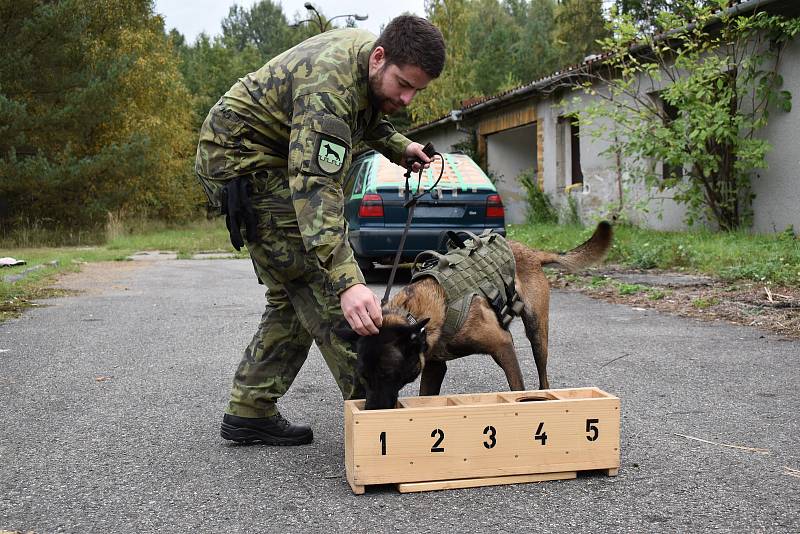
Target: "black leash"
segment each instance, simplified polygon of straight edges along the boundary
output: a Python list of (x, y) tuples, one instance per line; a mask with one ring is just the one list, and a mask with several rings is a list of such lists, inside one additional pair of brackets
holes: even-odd
[(401, 237), (385, 293), (381, 302), (381, 306), (385, 305), (388, 301), (404, 246), (407, 235), (416, 205), (421, 197), (436, 188), (443, 175), (445, 163), (443, 156), (436, 151), (432, 143), (427, 143), (422, 151), (432, 160), (436, 154), (441, 159), (442, 165), (439, 176), (432, 186), (420, 193), (421, 182), (424, 169), (420, 168), (418, 176), (418, 181), (416, 193), (409, 200), (410, 189), (409, 180), (411, 175), (414, 162), (423, 163), (417, 158), (412, 158), (407, 163), (407, 169), (404, 175), (406, 180), (405, 185), (405, 200), (404, 207), (408, 209), (408, 215), (404, 230)]

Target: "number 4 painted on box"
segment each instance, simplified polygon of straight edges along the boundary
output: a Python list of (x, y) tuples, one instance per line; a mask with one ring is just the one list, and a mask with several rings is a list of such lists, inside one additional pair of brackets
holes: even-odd
[(540, 422), (537, 429), (535, 434), (534, 439), (537, 440), (541, 441), (541, 445), (544, 446), (546, 445), (547, 436), (547, 432), (543, 432), (543, 428), (544, 422)]

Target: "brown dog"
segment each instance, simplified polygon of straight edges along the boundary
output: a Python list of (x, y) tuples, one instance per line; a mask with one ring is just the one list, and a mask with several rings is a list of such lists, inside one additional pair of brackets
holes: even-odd
[[(357, 341), (358, 369), (366, 384), (366, 409), (383, 409), (395, 407), (400, 389), (421, 374), (420, 395), (438, 395), (447, 369), (446, 362), (451, 359), (477, 353), (489, 354), (504, 371), (511, 390), (525, 390), (523, 379), (510, 332), (502, 327), (493, 309), (483, 296), (473, 298), (464, 324), (454, 336), (445, 339), (441, 329), (445, 319), (447, 298), (442, 288), (433, 277), (423, 277), (400, 290), (383, 309), (383, 322), (378, 335), (361, 337), (350, 329), (336, 330), (341, 337)], [(549, 388), (546, 369), (548, 350), (549, 284), (541, 266), (557, 264), (573, 272), (602, 261), (611, 245), (612, 231), (608, 222), (601, 222), (590, 239), (567, 253), (559, 254), (535, 250), (513, 241), (509, 242), (516, 264), (516, 289), (524, 305), (521, 315), (526, 334), (531, 344), (538, 373), (540, 389)]]

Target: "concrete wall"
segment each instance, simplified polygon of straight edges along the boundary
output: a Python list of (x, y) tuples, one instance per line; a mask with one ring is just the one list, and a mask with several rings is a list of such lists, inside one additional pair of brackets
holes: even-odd
[(486, 139), (487, 161), (487, 167), (496, 180), (495, 184), (504, 203), (506, 214), (506, 222), (514, 224), (523, 223), (527, 220), (528, 207), (526, 190), (519, 182), (517, 178), (522, 172), (536, 168), (537, 151), (536, 142), (536, 125), (532, 124), (488, 135)]
[[(584, 180), (582, 187), (565, 191), (571, 180), (571, 155), (569, 135), (566, 123), (559, 124), (558, 118), (571, 111), (584, 107), (599, 97), (575, 93), (578, 98), (577, 102), (566, 108), (547, 100), (540, 104), (539, 114), (545, 121), (545, 190), (562, 211), (568, 211), (568, 195), (577, 202), (579, 214), (583, 222), (589, 223), (595, 219), (608, 217), (611, 211), (619, 207), (621, 194), (624, 216), (634, 224), (658, 230), (678, 230), (684, 228), (685, 209), (674, 201), (669, 190), (657, 194), (649, 191), (634, 175), (638, 172), (623, 162), (622, 169), (618, 169), (616, 154), (609, 153), (613, 125), (609, 119), (598, 119), (593, 125), (580, 127), (580, 162)], [(598, 138), (592, 135), (592, 130), (605, 129), (605, 134)], [(651, 169), (660, 170), (660, 162), (651, 162)], [(622, 181), (622, 191), (620, 191), (620, 177)]]
[(455, 124), (451, 122), (437, 128), (428, 130), (412, 137), (414, 141), (425, 144), (431, 141), (438, 152), (451, 152), (455, 150), (454, 145), (468, 140), (469, 136), (464, 132), (457, 130)]
[(782, 89), (791, 91), (793, 98), (793, 108), (790, 114), (773, 110), (769, 116), (769, 124), (761, 133), (762, 138), (768, 140), (774, 149), (767, 155), (768, 168), (760, 170), (752, 177), (753, 191), (756, 195), (753, 203), (754, 217), (753, 229), (759, 233), (779, 232), (792, 225), (796, 233), (800, 232), (800, 39), (795, 39), (784, 51), (780, 71), (784, 81)]

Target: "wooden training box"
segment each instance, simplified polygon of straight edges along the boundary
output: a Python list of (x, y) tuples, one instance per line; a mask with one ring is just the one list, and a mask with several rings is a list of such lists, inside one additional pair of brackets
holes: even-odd
[(400, 493), (575, 478), (578, 470), (605, 470), (608, 475), (616, 476), (620, 462), (620, 399), (596, 387), (531, 391), (400, 398), (397, 408), (390, 410), (364, 410), (364, 400), (345, 401), (345, 459), (347, 479), (354, 493), (363, 495), (366, 485), (397, 483)]

